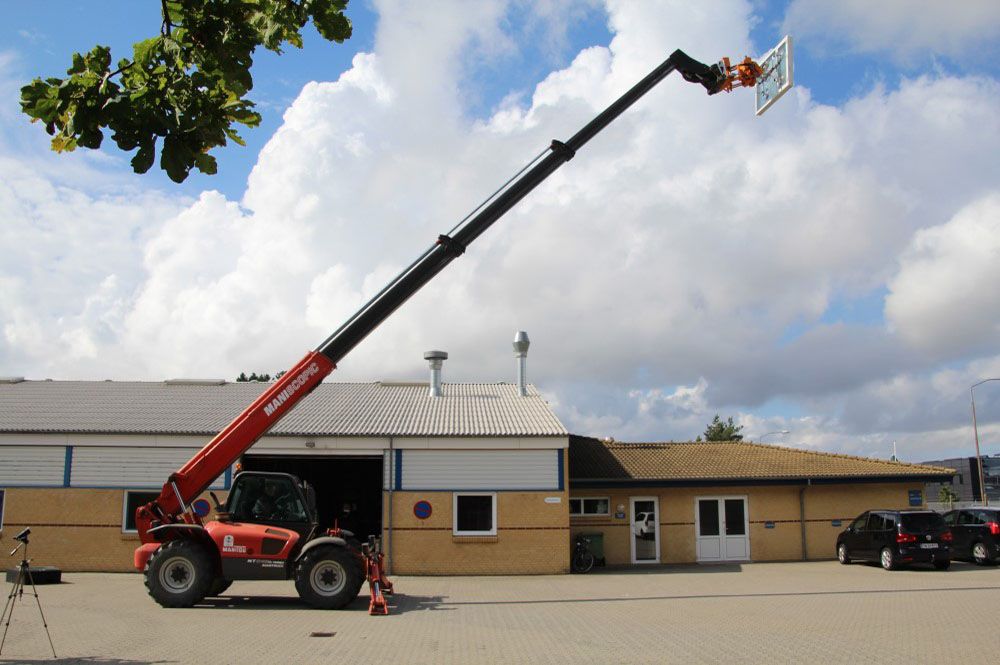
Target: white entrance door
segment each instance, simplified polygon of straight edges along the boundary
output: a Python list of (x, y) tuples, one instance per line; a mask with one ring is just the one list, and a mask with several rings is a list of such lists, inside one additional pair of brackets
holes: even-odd
[(746, 496), (724, 496), (722, 497), (697, 497), (695, 505), (697, 557), (698, 561), (715, 561), (750, 560), (747, 500)]
[(657, 497), (630, 497), (631, 548), (632, 562), (637, 564), (648, 563), (660, 563), (660, 551), (658, 501)]

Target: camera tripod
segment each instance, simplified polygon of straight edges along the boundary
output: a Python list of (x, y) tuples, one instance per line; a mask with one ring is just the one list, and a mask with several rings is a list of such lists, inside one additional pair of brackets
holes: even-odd
[(57, 657), (37, 592), (31, 572), (27, 556), (29, 528), (14, 537), (20, 543), (9, 554), (13, 557), (18, 550), (23, 547), (22, 558), (18, 568), (17, 575), (9, 593), (6, 605), (0, 617), (0, 622), (4, 622), (4, 629), (3, 636), (0, 640), (0, 652), (1, 654), (10, 625), (15, 605), (15, 600), (21, 599), (23, 595), (25, 578), (29, 582), (36, 601), (54, 658)]

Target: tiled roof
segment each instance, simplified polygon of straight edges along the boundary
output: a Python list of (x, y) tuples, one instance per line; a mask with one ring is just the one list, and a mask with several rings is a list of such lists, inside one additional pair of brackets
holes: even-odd
[[(363, 436), (566, 436), (567, 432), (538, 391), (529, 385), (527, 397), (520, 396), (514, 384), (444, 384), (442, 397), (431, 399), (427, 383), (375, 383), (323, 383), (307, 396), (269, 433), (278, 435)], [(0, 384), (0, 432), (191, 434), (214, 435), (240, 413), (269, 385), (264, 383), (212, 383), (49, 381), (25, 381)]]
[(906, 478), (932, 476), (950, 477), (955, 472), (951, 469), (745, 442), (645, 443), (608, 442), (584, 437), (570, 436), (569, 471), (571, 481), (621, 482), (664, 481), (710, 481), (824, 479), (853, 478)]

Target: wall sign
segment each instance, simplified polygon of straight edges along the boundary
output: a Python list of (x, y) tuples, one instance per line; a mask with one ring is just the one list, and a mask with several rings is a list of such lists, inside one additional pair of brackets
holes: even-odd
[(772, 521), (765, 521), (765, 528), (768, 529), (774, 529), (776, 524)]
[(557, 497), (546, 497), (544, 498), (544, 502), (550, 504), (557, 504), (561, 503), (561, 497), (555, 496)]
[(204, 517), (208, 515), (211, 510), (211, 507), (208, 501), (204, 499), (197, 499), (192, 505), (193, 510), (196, 515), (200, 517)]
[(923, 505), (922, 490), (918, 489), (911, 489), (908, 494), (909, 496), (909, 505), (918, 507)]
[(831, 520), (831, 526), (835, 527), (839, 527), (842, 525), (842, 521), (838, 519), (834, 519), (836, 520)]
[(430, 517), (432, 513), (432, 506), (427, 500), (420, 500), (415, 503), (413, 510), (415, 516), (419, 519), (426, 519)]

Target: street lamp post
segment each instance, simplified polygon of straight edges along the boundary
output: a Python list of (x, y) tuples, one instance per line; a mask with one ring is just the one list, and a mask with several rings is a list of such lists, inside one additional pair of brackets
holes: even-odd
[(790, 433), (790, 430), (782, 430), (778, 431), (767, 432), (759, 437), (759, 442), (763, 443), (765, 437), (773, 434), (777, 434), (786, 435)]
[(985, 383), (992, 381), (1000, 381), (1000, 378), (988, 378), (970, 386), (970, 392), (976, 452), (980, 485), (984, 506), (989, 506), (988, 497), (985, 484), (985, 474), (980, 451), (974, 394), (974, 388)]

